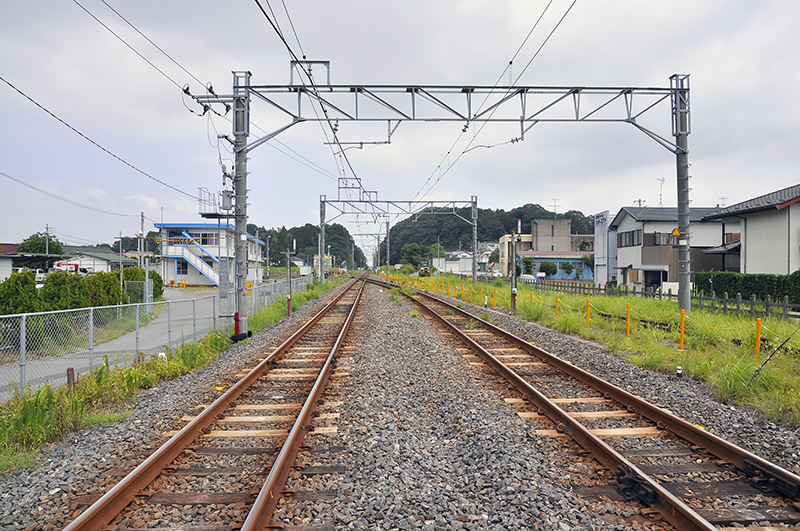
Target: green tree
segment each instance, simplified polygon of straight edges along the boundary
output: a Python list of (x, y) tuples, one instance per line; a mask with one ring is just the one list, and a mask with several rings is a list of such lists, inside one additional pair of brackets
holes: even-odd
[(591, 250), (591, 243), (588, 241), (581, 241), (578, 247), (579, 252), (580, 251), (587, 251)]
[(122, 292), (120, 288), (120, 282), (118, 273), (111, 273), (99, 272), (85, 277), (90, 298), (91, 306), (107, 306), (116, 305), (124, 302)]
[(523, 257), (522, 260), (523, 263), (524, 273), (528, 274), (532, 274), (533, 273), (534, 265), (534, 261), (533, 257)]
[(592, 272), (594, 275), (595, 255), (593, 254), (589, 254), (591, 255), (586, 255), (583, 259), (583, 261), (587, 268), (589, 268)]
[(0, 284), (0, 315), (8, 315), (22, 313), (32, 313), (41, 311), (41, 300), (36, 285), (34, 271), (26, 271), (21, 273), (13, 272), (10, 277)]
[(557, 272), (557, 264), (551, 261), (545, 261), (540, 264), (540, 271), (545, 273), (549, 277), (554, 276)]
[(55, 271), (48, 275), (42, 288), (40, 293), (43, 311), (51, 311), (64, 310), (89, 307), (91, 304), (88, 287), (84, 278), (78, 275), (64, 271)]
[(445, 258), (446, 254), (445, 248), (441, 244), (435, 243), (430, 247), (429, 257), (434, 258)]
[(492, 262), (496, 263), (499, 262), (499, 254), (500, 250), (497, 246), (490, 254), (488, 259), (490, 263)]
[(563, 263), (563, 269), (565, 272), (568, 278), (570, 277), (574, 270), (574, 268), (571, 262), (568, 261)]
[(429, 258), (430, 249), (428, 247), (415, 243), (408, 243), (403, 246), (401, 260), (402, 263), (412, 265), (415, 269), (419, 268), (422, 261)]
[(49, 254), (63, 254), (63, 245), (54, 237), (50, 235), (48, 244), (48, 236), (44, 233), (35, 233), (21, 242), (17, 248), (17, 252), (39, 253), (44, 254), (49, 249)]

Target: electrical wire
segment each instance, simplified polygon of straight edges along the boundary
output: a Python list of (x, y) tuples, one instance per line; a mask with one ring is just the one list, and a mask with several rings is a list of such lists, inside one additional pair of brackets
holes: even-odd
[(199, 200), (196, 196), (192, 195), (155, 177), (133, 165), (93, 140), (66, 122), (26, 94), (1, 76), (0, 80), (45, 112), (68, 128), (101, 150), (132, 169), (137, 172), (160, 184), (195, 200)]
[[(439, 175), (435, 181), (422, 194), (421, 198), (424, 198), (466, 153), (472, 150), (472, 144), (488, 123), (488, 120), (483, 122), (466, 147), (456, 158), (452, 163), (448, 162), (447, 166), (443, 172), (441, 171), (444, 160), (449, 158), (453, 149), (466, 131), (466, 125), (462, 130), (458, 137), (437, 167), (432, 173), (414, 197), (416, 198), (425, 188), (438, 171)], [(519, 74), (512, 83), (512, 86), (516, 84), (542, 50), (577, 2), (577, 0), (574, 0)], [(524, 45), (552, 2), (550, 2), (529, 33), (523, 42)], [(513, 57), (495, 84), (495, 87), (513, 62)], [(522, 139), (512, 139), (511, 141), (505, 142), (502, 144), (513, 143)], [(514, 57), (518, 55), (522, 47), (521, 45)], [(490, 115), (490, 118), (497, 110), (497, 106)], [(488, 94), (487, 97), (481, 105), (481, 108), (488, 98)]]
[(101, 0), (106, 6), (133, 29), (149, 43), (175, 64), (188, 75), (200, 84), (207, 87), (207, 86), (185, 68), (177, 61), (161, 48), (141, 31), (121, 14), (104, 0)]
[(66, 198), (60, 195), (35, 186), (31, 184), (0, 171), (0, 175), (42, 194), (74, 206), (99, 213), (123, 217), (138, 217), (138, 214), (125, 214), (104, 210), (77, 202)]
[(132, 51), (148, 64), (160, 73), (177, 87), (183, 91), (183, 87), (144, 56), (129, 44), (110, 28), (105, 24), (86, 8), (76, 0), (72, 1), (77, 5), (91, 17), (124, 44)]

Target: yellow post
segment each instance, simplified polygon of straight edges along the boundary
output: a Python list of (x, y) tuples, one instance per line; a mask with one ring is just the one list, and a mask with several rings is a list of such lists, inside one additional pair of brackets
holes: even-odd
[(470, 286), (470, 301), (473, 302), (474, 302), (473, 291), (473, 287), (471, 283)]
[(685, 309), (681, 309), (681, 313), (680, 334), (680, 349), (679, 349), (682, 353), (684, 350), (684, 343), (685, 321)]
[(630, 303), (627, 303), (627, 326), (626, 337), (630, 339)]
[(559, 296), (560, 295), (556, 294), (556, 316), (558, 319), (559, 311)]
[(494, 297), (493, 308), (496, 308), (497, 289), (498, 288), (494, 288)]
[(533, 293), (531, 290), (530, 295), (530, 304), (532, 308), (533, 302)]
[(762, 322), (761, 318), (757, 318), (756, 323), (756, 329), (755, 352), (755, 362), (758, 364), (761, 339), (761, 334)]
[(590, 300), (591, 299), (587, 298), (586, 312), (587, 328), (588, 329), (590, 329)]
[(483, 293), (482, 284), (480, 287), (480, 295), (479, 304), (481, 300), (482, 302), (483, 300)]

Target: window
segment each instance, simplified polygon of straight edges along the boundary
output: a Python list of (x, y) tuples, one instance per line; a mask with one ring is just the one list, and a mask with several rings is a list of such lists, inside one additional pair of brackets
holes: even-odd
[(622, 232), (617, 234), (617, 247), (627, 247), (641, 245), (642, 243), (642, 230), (640, 229), (630, 231)]
[(176, 266), (176, 271), (178, 275), (187, 275), (188, 273), (188, 264), (189, 263), (184, 260), (178, 258)]
[(551, 237), (555, 236), (554, 235), (554, 225), (551, 225)]
[(673, 245), (677, 244), (676, 237), (669, 233), (660, 233), (656, 232), (654, 235), (654, 245), (658, 246), (659, 245)]

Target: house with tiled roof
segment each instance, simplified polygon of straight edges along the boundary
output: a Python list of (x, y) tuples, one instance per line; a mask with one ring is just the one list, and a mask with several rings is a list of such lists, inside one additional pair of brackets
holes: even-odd
[[(609, 271), (618, 285), (626, 285), (637, 291), (656, 289), (677, 291), (679, 266), (678, 257), (678, 213), (676, 207), (622, 207), (609, 225), (609, 235), (615, 238), (616, 246), (615, 274)], [(691, 207), (689, 213), (690, 231), (689, 236), (691, 271), (725, 270), (721, 256), (710, 254), (704, 254), (703, 251), (717, 247), (738, 236), (738, 223), (709, 218), (720, 209), (713, 207)]]
[(738, 223), (740, 228), (739, 250), (740, 256), (740, 273), (790, 274), (800, 268), (800, 184), (792, 186), (719, 209), (705, 216), (704, 220), (728, 223)]

